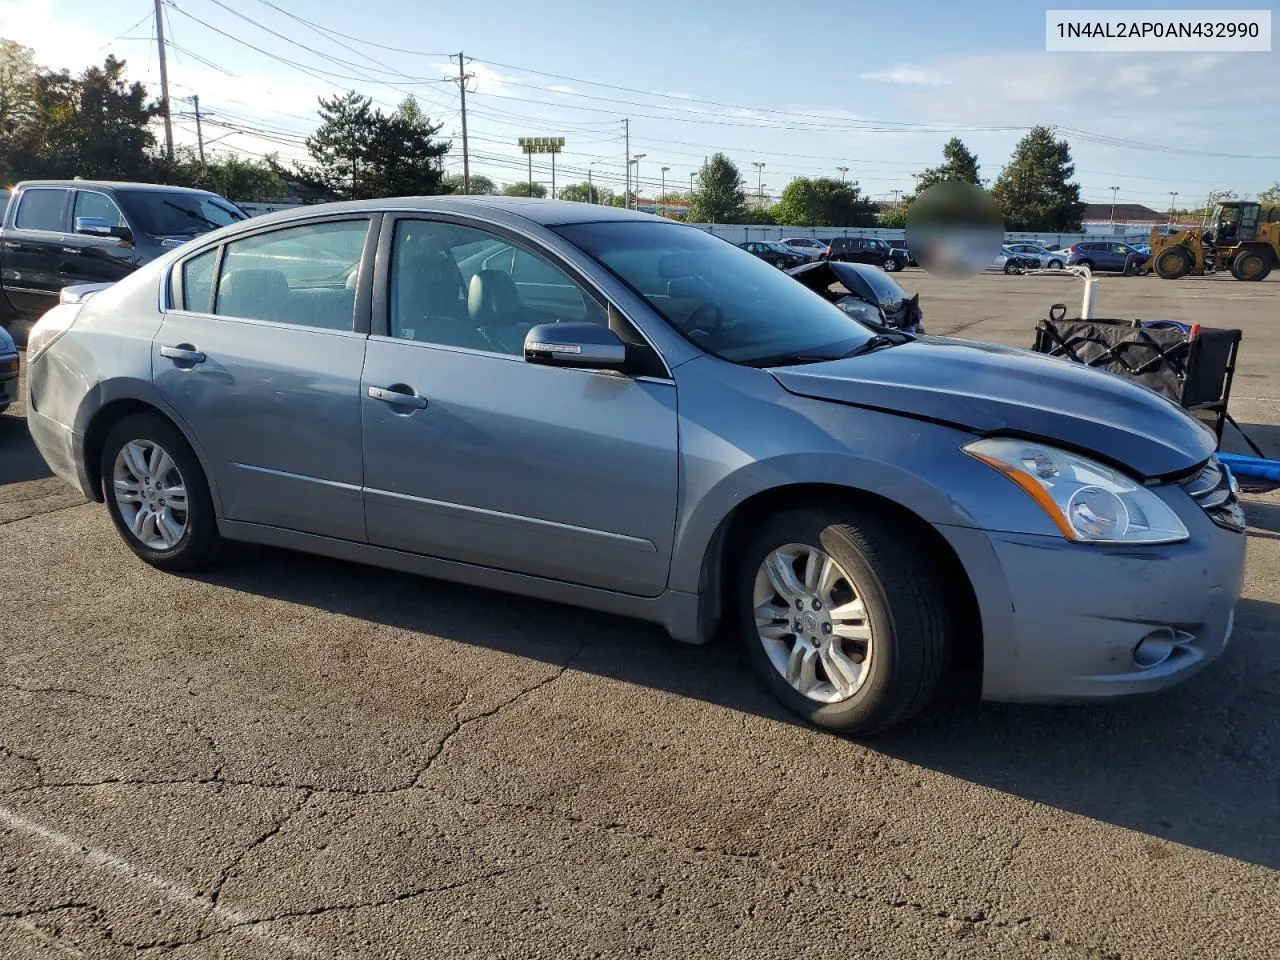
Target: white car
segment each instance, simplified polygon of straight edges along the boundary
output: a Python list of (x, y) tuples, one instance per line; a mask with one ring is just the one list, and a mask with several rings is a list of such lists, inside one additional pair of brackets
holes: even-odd
[(811, 259), (817, 259), (827, 248), (827, 244), (812, 238), (789, 238), (778, 241), (793, 252), (807, 256)]
[(1052, 251), (1038, 243), (1027, 241), (1015, 241), (1004, 245), (1002, 249), (1009, 250), (1020, 255), (1038, 257), (1041, 269), (1062, 269), (1066, 263), (1067, 255), (1062, 251)]

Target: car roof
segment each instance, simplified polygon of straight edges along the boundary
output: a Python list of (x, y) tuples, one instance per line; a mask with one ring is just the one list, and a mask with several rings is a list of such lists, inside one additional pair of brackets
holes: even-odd
[(252, 218), (255, 224), (277, 221), (284, 221), (311, 214), (401, 211), (448, 212), (477, 214), (497, 211), (545, 226), (600, 222), (614, 222), (629, 221), (674, 224), (673, 220), (622, 208), (579, 202), (520, 197), (476, 196), (459, 196), (443, 195), (382, 198), (293, 207)]
[(107, 181), (74, 179), (76, 180), (28, 180), (20, 182), (15, 188), (44, 187), (83, 189), (123, 189), (172, 193), (176, 192), (203, 195), (217, 195), (207, 190), (160, 184), (156, 184), (120, 181)]

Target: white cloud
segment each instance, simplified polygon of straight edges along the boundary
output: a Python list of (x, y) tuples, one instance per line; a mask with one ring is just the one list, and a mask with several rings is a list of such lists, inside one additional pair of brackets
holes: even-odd
[(952, 82), (949, 78), (932, 69), (905, 64), (899, 64), (887, 70), (875, 71), (861, 74), (860, 79), (901, 85), (922, 86), (940, 86)]

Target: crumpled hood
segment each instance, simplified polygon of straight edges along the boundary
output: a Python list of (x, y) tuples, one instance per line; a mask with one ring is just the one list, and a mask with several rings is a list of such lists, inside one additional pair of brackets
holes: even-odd
[(798, 395), (868, 407), (946, 423), (982, 434), (1007, 433), (1041, 439), (1100, 456), (1147, 478), (1184, 471), (1206, 460), (1217, 447), (1213, 435), (1174, 404), (1146, 388), (1079, 363), (1050, 358), (1029, 351), (968, 341), (928, 337), (856, 357), (771, 370), (785, 389)]

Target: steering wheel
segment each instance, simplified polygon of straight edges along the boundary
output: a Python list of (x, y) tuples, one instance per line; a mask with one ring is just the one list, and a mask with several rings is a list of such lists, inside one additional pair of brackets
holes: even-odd
[(724, 324), (725, 319), (723, 310), (717, 301), (711, 300), (702, 303), (691, 312), (685, 320), (682, 326), (685, 333), (691, 335), (699, 333), (706, 335), (718, 333)]

